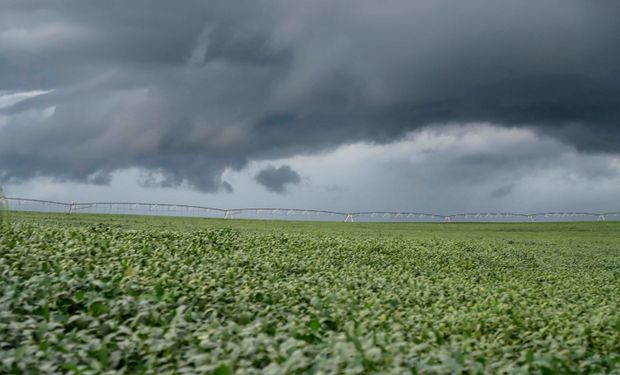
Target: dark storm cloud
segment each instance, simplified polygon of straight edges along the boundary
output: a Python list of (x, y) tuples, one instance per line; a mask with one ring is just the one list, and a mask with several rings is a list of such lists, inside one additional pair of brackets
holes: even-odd
[(267, 167), (256, 174), (255, 179), (258, 183), (270, 191), (280, 194), (285, 193), (288, 186), (298, 184), (301, 182), (301, 176), (288, 165), (284, 165), (277, 168), (270, 166)]
[(61, 0), (0, 0), (0, 91), (55, 90), (0, 110), (0, 179), (17, 182), (38, 176), (95, 183), (108, 183), (111, 171), (131, 167), (145, 169), (145, 185), (174, 186), (184, 184), (202, 191), (230, 190), (232, 186), (220, 178), (225, 168), (242, 169), (249, 161), (312, 152), (359, 140), (386, 142), (425, 125), (449, 122), (489, 122), (509, 126), (528, 126), (586, 151), (620, 152), (620, 2), (613, 0), (498, 0), (336, 1), (310, 1), (295, 3), (282, 1), (224, 2), (193, 0), (178, 2), (148, 0), (93, 2)]

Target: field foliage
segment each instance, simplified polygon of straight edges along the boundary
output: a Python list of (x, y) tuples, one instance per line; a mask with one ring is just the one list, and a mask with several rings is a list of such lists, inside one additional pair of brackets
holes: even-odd
[(118, 224), (83, 223), (75, 226), (52, 221), (22, 219), (0, 225), (0, 373), (49, 372), (100, 373), (259, 373), (278, 374), (301, 373), (591, 373), (620, 371), (620, 250), (616, 238), (595, 242), (595, 236), (567, 236), (568, 240), (491, 235), (485, 240), (454, 236), (379, 236), (326, 232), (281, 231), (263, 232), (221, 227), (186, 230), (162, 230), (159, 226), (128, 229)]

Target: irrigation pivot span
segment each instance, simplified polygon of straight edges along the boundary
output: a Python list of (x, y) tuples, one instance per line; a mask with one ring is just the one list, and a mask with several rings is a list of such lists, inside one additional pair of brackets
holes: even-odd
[(475, 222), (533, 222), (556, 221), (591, 221), (620, 220), (620, 211), (602, 212), (547, 212), (526, 214), (505, 212), (493, 213), (461, 213), (445, 215), (416, 212), (375, 211), (363, 212), (340, 212), (336, 211), (294, 208), (221, 208), (182, 204), (131, 202), (62, 202), (27, 198), (5, 197), (8, 210), (17, 211), (62, 212), (70, 214), (83, 213), (124, 214), (218, 218), (302, 220), (361, 222)]

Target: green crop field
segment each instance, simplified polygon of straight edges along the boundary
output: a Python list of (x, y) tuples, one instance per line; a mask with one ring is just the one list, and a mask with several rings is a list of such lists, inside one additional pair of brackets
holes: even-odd
[(384, 224), (251, 221), (100, 215), (81, 215), (12, 213), (0, 228), (0, 373), (212, 373), (216, 374), (365, 373), (620, 373), (620, 222), (532, 224)]

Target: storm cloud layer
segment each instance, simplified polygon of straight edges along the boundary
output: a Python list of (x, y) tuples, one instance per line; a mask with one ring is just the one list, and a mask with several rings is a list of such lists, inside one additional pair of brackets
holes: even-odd
[[(508, 0), (322, 1), (289, 2), (283, 1), (226, 2), (149, 0), (93, 2), (61, 0), (0, 0), (0, 105), (0, 160), (0, 181), (15, 183), (40, 176), (58, 180), (107, 184), (113, 171), (134, 167), (144, 170), (144, 186), (186, 186), (204, 192), (229, 191), (235, 188), (221, 178), (224, 170), (240, 170), (252, 160), (266, 160), (317, 152), (357, 141), (390, 142), (413, 130), (435, 124), (483, 122), (529, 128), (586, 152), (620, 153), (620, 1), (614, 0)], [(497, 189), (496, 196), (509, 195), (511, 188)]]

